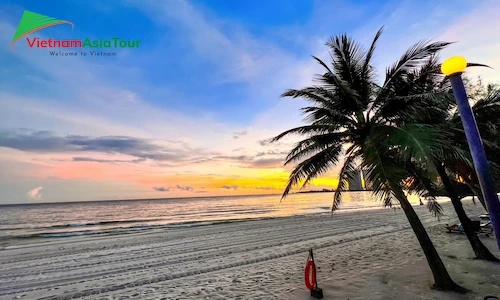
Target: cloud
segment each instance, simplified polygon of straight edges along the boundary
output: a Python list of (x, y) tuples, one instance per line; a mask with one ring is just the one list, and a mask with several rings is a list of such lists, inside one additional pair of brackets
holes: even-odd
[(216, 155), (209, 159), (214, 160), (223, 160), (240, 161), (249, 161), (253, 159), (251, 156), (243, 155)]
[(256, 157), (265, 156), (279, 156), (284, 157), (289, 154), (290, 151), (288, 150), (267, 150), (269, 151), (259, 152), (255, 155)]
[[(257, 141), (257, 144), (264, 147), (271, 146), (284, 146), (289, 147), (290, 145), (290, 143), (286, 142), (282, 142), (284, 141), (291, 138), (287, 137), (277, 142), (272, 143), (273, 137), (270, 138), (266, 139), (261, 139)], [(277, 134), (296, 126), (300, 125), (300, 122), (296, 122), (298, 123), (292, 124), (288, 127), (283, 127), (282, 129), (278, 130), (276, 130), (276, 134), (274, 135), (278, 135)], [(298, 105), (296, 111), (300, 111)]]
[(194, 191), (194, 188), (191, 186), (186, 186), (176, 185), (176, 187), (178, 190), (185, 191), (192, 191), (190, 192)]
[(231, 189), (237, 190), (238, 188), (238, 186), (236, 185), (230, 185), (232, 186), (227, 185), (223, 185), (222, 187), (221, 185), (221, 188), (230, 190)]
[(248, 82), (256, 79), (264, 72), (269, 72), (273, 70), (271, 64), (276, 64), (275, 55), (279, 56), (280, 49), (269, 43), (264, 44), (245, 32), (237, 29), (227, 22), (217, 20), (214, 16), (208, 17), (209, 12), (201, 9), (186, 1), (171, 1), (167, 3), (162, 1), (129, 1), (150, 15), (153, 21), (162, 26), (175, 26), (176, 32), (182, 35), (183, 42), (189, 45), (190, 50), (195, 51), (198, 58), (218, 66), (218, 68), (212, 71), (217, 73), (218, 81), (225, 82), (235, 81), (242, 82)]
[(497, 30), (500, 26), (500, 20), (498, 16), (500, 13), (500, 6), (498, 1), (491, 0), (487, 1), (478, 1), (479, 6), (472, 10), (455, 22), (449, 24), (440, 36), (440, 39), (451, 41), (459, 41), (443, 51), (442, 59), (455, 55), (459, 55), (464, 56), (469, 62), (482, 63), (488, 65), (494, 69), (482, 68), (469, 68), (465, 71), (470, 77), (480, 76), (487, 82), (500, 83), (500, 77), (498, 71), (500, 67), (500, 43), (498, 43), (498, 38), (494, 38), (497, 34)]
[(153, 189), (160, 192), (169, 192), (170, 190), (170, 188), (162, 187), (154, 187)]
[(262, 146), (266, 146), (269, 145), (272, 139), (271, 138), (267, 139), (259, 140), (258, 143), (259, 144)]
[(42, 185), (31, 190), (27, 193), (27, 196), (31, 199), (38, 200), (42, 199), (42, 197), (41, 190), (43, 189)]
[(72, 161), (79, 162), (89, 162), (108, 163), (139, 163), (144, 162), (148, 159), (144, 158), (140, 158), (132, 160), (120, 160), (100, 159), (96, 159), (88, 157), (74, 157), (73, 156)]
[(233, 134), (233, 139), (237, 139), (244, 136), (248, 134), (248, 130), (242, 130), (244, 131), (236, 132)]
[[(68, 152), (94, 152), (110, 154), (124, 154), (139, 158), (130, 162), (140, 162), (148, 159), (162, 161), (169, 161), (178, 162), (191, 159), (194, 152), (201, 152), (201, 149), (191, 149), (182, 145), (180, 146), (174, 142), (162, 141), (124, 136), (111, 136), (95, 137), (75, 135), (57, 136), (53, 132), (45, 131), (37, 131), (25, 129), (19, 130), (0, 130), (0, 147), (5, 147), (30, 152), (48, 153), (51, 152), (59, 153)], [(124, 162), (122, 161), (111, 161), (82, 157), (74, 157), (74, 161), (116, 162)]]
[(272, 187), (255, 187), (252, 189), (261, 190), (275, 190), (278, 188)]
[[(46, 153), (99, 153), (109, 155), (125, 155), (135, 157), (135, 159), (129, 159), (97, 158), (89, 156), (74, 156), (71, 160), (75, 162), (91, 162), (115, 164), (126, 163), (141, 163), (150, 160), (160, 162), (162, 166), (169, 166), (215, 162), (232, 161), (256, 167), (263, 166), (269, 167), (270, 163), (282, 160), (288, 152), (287, 150), (273, 149), (265, 151), (259, 151), (252, 155), (248, 154), (240, 155), (226, 155), (217, 151), (205, 149), (194, 149), (181, 142), (176, 142), (132, 137), (128, 136), (105, 136), (97, 137), (78, 135), (70, 135), (62, 136), (49, 131), (37, 131), (29, 129), (17, 129), (15, 130), (0, 130), (0, 146), (27, 152)], [(68, 159), (57, 158), (51, 160), (64, 162)], [(265, 159), (256, 159), (260, 157), (268, 157)], [(167, 165), (163, 163), (172, 163)]]
[(283, 167), (284, 162), (284, 158), (270, 158), (266, 159), (259, 159), (254, 161), (249, 165), (250, 167), (259, 168), (279, 168)]

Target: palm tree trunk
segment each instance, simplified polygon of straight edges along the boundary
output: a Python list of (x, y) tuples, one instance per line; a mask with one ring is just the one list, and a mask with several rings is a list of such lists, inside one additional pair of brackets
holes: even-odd
[(392, 187), (406, 216), (418, 240), (425, 255), (434, 278), (434, 288), (442, 290), (447, 290), (461, 293), (465, 293), (467, 290), (461, 287), (452, 280), (424, 227), (415, 211), (400, 187)]
[(450, 198), (458, 217), (460, 222), (477, 258), (480, 259), (497, 262), (499, 261), (480, 240), (474, 230), (471, 222), (463, 208), (461, 201), (458, 196), (454, 189), (450, 180), (443, 166), (438, 162), (435, 163), (437, 170), (443, 184), (447, 193)]
[(484, 197), (483, 197), (481, 189), (476, 187), (474, 184), (469, 184), (469, 187), (472, 191), (477, 197), (479, 200), (479, 201), (486, 211), (488, 212), (488, 209), (486, 205)]

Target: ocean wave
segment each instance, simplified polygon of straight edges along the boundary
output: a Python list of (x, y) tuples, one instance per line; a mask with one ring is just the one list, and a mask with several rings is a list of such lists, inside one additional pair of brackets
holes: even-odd
[(93, 235), (100, 235), (112, 233), (119, 233), (125, 231), (134, 231), (145, 230), (150, 229), (145, 227), (130, 227), (126, 228), (115, 228), (108, 230), (96, 230), (80, 231), (58, 232), (47, 232), (27, 234), (12, 236), (9, 238), (16, 239), (25, 239), (46, 238), (60, 238), (80, 236)]
[(46, 226), (36, 226), (29, 224), (25, 226), (21, 227), (6, 227), (0, 228), (0, 231), (25, 230), (39, 230), (48, 229), (73, 228), (79, 228), (99, 226), (107, 226), (121, 224), (140, 223), (155, 222), (169, 220), (167, 219), (134, 219), (130, 220), (119, 220), (103, 221), (83, 223), (76, 223), (58, 224)]
[[(0, 234), (0, 237), (23, 238), (42, 238), (63, 237), (87, 235), (106, 234), (116, 232), (132, 231), (153, 229), (200, 226), (238, 221), (239, 219), (226, 220), (222, 219), (205, 221), (207, 220), (184, 221), (174, 222), (168, 218), (156, 218), (152, 219), (140, 219), (120, 220), (100, 221), (80, 223), (75, 223), (57, 224), (45, 226), (35, 226), (31, 224), (24, 226), (8, 227), (0, 228), (0, 232), (7, 232), (11, 234)], [(267, 211), (250, 209), (253, 215), (265, 214)], [(201, 214), (206, 218), (214, 217), (217, 218), (218, 214), (209, 214)], [(244, 214), (242, 210), (233, 210), (233, 215)], [(92, 227), (101, 227), (104, 229), (96, 228), (89, 229)], [(150, 224), (159, 222), (163, 224)]]
[(268, 219), (273, 219), (271, 218), (244, 218), (242, 219), (212, 220), (207, 220), (179, 222), (157, 225), (140, 225), (128, 227), (116, 227), (108, 229), (98, 230), (65, 231), (43, 232), (13, 235), (3, 238), (12, 239), (22, 239), (20, 240), (43, 238), (64, 238), (82, 236), (104, 235), (111, 234), (116, 234), (131, 233), (141, 231), (157, 229), (170, 229), (188, 227), (192, 227), (212, 225), (219, 225), (246, 221)]
[[(226, 209), (220, 206), (219, 207), (197, 214), (190, 213), (185, 217), (180, 214), (162, 218), (141, 218), (135, 219), (92, 221), (90, 220), (78, 222), (43, 224), (34, 227), (33, 224), (18, 224), (6, 225), (17, 228), (2, 228), (0, 234), (0, 239), (28, 239), (61, 238), (84, 236), (123, 234), (152, 230), (173, 229), (177, 228), (225, 224), (238, 222), (262, 220), (272, 219), (286, 217), (291, 215), (286, 215), (277, 216), (274, 212), (278, 209), (274, 207), (248, 207), (244, 209), (238, 208), (231, 208)], [(297, 216), (318, 213), (329, 213), (331, 206), (320, 205), (312, 208), (303, 208), (292, 215)], [(374, 204), (373, 206), (357, 207), (342, 207), (340, 211), (345, 212), (362, 209), (381, 208), (381, 204)], [(218, 212), (225, 212), (225, 216), (219, 214)]]
[(135, 223), (139, 223), (152, 222), (166, 220), (164, 219), (133, 219), (129, 220), (122, 220), (100, 221), (98, 222), (80, 223), (58, 224), (50, 226), (44, 227), (38, 227), (41, 228), (58, 228), (79, 227), (101, 226), (112, 225), (120, 224)]
[[(379, 208), (383, 208), (383, 204), (374, 204), (372, 205), (367, 205), (354, 207), (352, 206), (343, 206), (341, 205), (340, 209), (337, 211), (344, 211), (361, 210)], [(316, 211), (317, 210), (322, 211), (326, 211), (330, 212), (332, 208), (332, 206), (315, 206), (317, 207), (313, 207), (306, 209), (308, 210), (312, 210)]]
[(331, 206), (318, 206), (316, 207), (312, 207), (308, 209), (311, 210), (318, 210), (316, 209), (323, 210), (329, 210), (327, 211), (331, 210)]

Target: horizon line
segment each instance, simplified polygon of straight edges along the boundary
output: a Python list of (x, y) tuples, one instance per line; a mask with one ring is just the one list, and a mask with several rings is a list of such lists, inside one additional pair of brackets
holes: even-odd
[[(281, 193), (272, 193), (268, 194), (255, 194), (233, 195), (223, 195), (205, 196), (183, 197), (152, 198), (140, 198), (118, 199), (109, 199), (91, 200), (75, 201), (71, 201), (55, 202), (57, 201), (49, 202), (38, 202), (16, 203), (0, 203), (0, 206), (12, 206), (33, 205), (56, 204), (72, 204), (76, 203), (99, 202), (103, 202), (126, 201), (149, 201), (166, 200), (187, 199), (210, 198), (214, 198), (218, 197), (222, 198), (233, 197), (238, 197), (261, 196), (281, 196)], [(302, 194), (307, 193), (334, 193), (335, 191), (333, 190), (328, 192), (318, 191), (299, 192), (291, 193), (290, 195)], [(342, 192), (369, 192), (369, 190), (349, 191), (347, 190)]]

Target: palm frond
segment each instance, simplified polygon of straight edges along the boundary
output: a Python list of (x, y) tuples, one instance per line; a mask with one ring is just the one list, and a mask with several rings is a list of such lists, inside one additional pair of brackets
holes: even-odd
[(367, 108), (370, 104), (370, 97), (374, 94), (378, 87), (373, 83), (376, 81), (375, 70), (371, 63), (376, 47), (377, 42), (382, 34), (384, 26), (382, 26), (377, 32), (371, 44), (369, 49), (366, 53), (364, 59), (361, 70), (361, 80), (359, 86), (361, 99), (364, 103), (364, 107)]
[(316, 60), (320, 65), (324, 67), (327, 73), (333, 74), (332, 70), (329, 68), (327, 64), (322, 61), (322, 60), (315, 56), (312, 56), (314, 60)]
[(447, 144), (441, 151), (435, 151), (432, 155), (440, 161), (446, 161), (461, 162), (467, 165), (471, 168), (473, 168), (473, 163), (471, 155), (469, 151), (460, 147), (451, 144)]
[(285, 165), (295, 162), (304, 158), (304, 157), (312, 155), (316, 153), (334, 145), (343, 145), (343, 139), (346, 138), (346, 133), (342, 133), (336, 132), (337, 133), (320, 134), (312, 136), (306, 139), (300, 141), (296, 143), (294, 147), (289, 153), (286, 158)]
[[(417, 119), (433, 120), (443, 118), (447, 115), (449, 110), (455, 103), (454, 97), (449, 91), (450, 89), (449, 84), (441, 87), (440, 86), (443, 76), (440, 72), (440, 66), (436, 55), (432, 55), (425, 60), (423, 60), (421, 64), (409, 71), (402, 72), (399, 77), (393, 79), (392, 84), (381, 89), (378, 93), (377, 98), (374, 102), (374, 106), (377, 110), (374, 118), (379, 119), (387, 119), (397, 123), (400, 120), (405, 120), (406, 122)], [(430, 117), (423, 117), (428, 115)]]
[(362, 69), (362, 73), (366, 80), (368, 78), (367, 74), (370, 67), (371, 60), (373, 56), (376, 46), (376, 44), (381, 35), (383, 31), (384, 26), (382, 26), (377, 32), (365, 57)]
[(399, 161), (405, 162), (411, 159), (428, 161), (427, 168), (433, 168), (432, 155), (433, 152), (441, 149), (446, 141), (446, 133), (438, 128), (429, 125), (417, 124), (410, 124), (399, 127), (386, 125), (381, 125), (376, 127), (376, 131), (373, 136), (376, 141), (383, 143), (390, 149), (395, 151), (395, 158)]
[(443, 214), (443, 209), (441, 205), (439, 204), (434, 196), (431, 196), (426, 198), (427, 202), (427, 207), (429, 211), (430, 212), (434, 215), (433, 216), (437, 218), (438, 220), (439, 221), (444, 213)]
[(336, 109), (346, 113), (351, 113), (355, 111), (360, 106), (359, 99), (359, 94), (357, 90), (352, 88), (349, 83), (342, 79), (337, 75), (333, 73), (325, 73), (325, 74), (316, 76), (314, 80), (324, 88), (335, 95), (331, 100), (335, 101)]
[(357, 146), (353, 144), (346, 152), (346, 156), (342, 167), (339, 173), (338, 178), (339, 182), (335, 191), (333, 199), (332, 208), (332, 213), (337, 210), (341, 202), (341, 198), (342, 192), (346, 190), (346, 183), (353, 178), (351, 175), (354, 170), (354, 165), (355, 159), (359, 156), (360, 152), (355, 150)]
[(333, 131), (339, 128), (339, 127), (348, 125), (353, 123), (353, 120), (349, 117), (337, 111), (322, 107), (306, 107), (301, 109), (302, 113), (307, 116), (303, 119), (305, 123), (310, 123), (314, 125), (327, 124), (331, 127)]
[(283, 97), (302, 98), (308, 101), (311, 101), (320, 105), (323, 105), (323, 107), (336, 108), (333, 106), (332, 99), (336, 97), (334, 94), (327, 90), (323, 88), (319, 87), (310, 87), (300, 90), (290, 89), (285, 92), (280, 96)]
[(437, 174), (429, 173), (429, 169), (423, 168), (412, 162), (407, 162), (407, 168), (410, 172), (411, 176), (411, 184), (407, 185), (407, 189), (409, 193), (415, 194), (421, 197), (425, 197), (427, 201), (427, 207), (432, 214), (439, 220), (443, 213), (441, 205), (437, 202), (435, 197), (438, 193), (438, 187), (436, 186), (436, 182)]
[(311, 157), (298, 164), (292, 171), (289, 176), (288, 182), (286, 186), (281, 199), (284, 199), (289, 193), (292, 187), (303, 181), (302, 188), (309, 183), (309, 181), (324, 173), (334, 166), (338, 162), (340, 154), (342, 150), (341, 144), (340, 146), (334, 145), (336, 146), (331, 146), (317, 153)]
[(369, 139), (363, 145), (362, 151), (363, 159), (361, 166), (366, 172), (369, 182), (371, 183), (374, 194), (384, 200), (384, 204), (389, 204), (392, 198), (397, 197), (396, 193), (401, 193), (402, 189), (397, 188), (404, 179), (408, 177), (408, 172), (402, 167), (387, 149), (387, 147), (383, 146), (380, 142)]
[(271, 143), (277, 142), (283, 138), (288, 135), (295, 134), (299, 135), (314, 134), (321, 134), (328, 133), (331, 129), (332, 128), (328, 125), (305, 125), (288, 130), (271, 139)]
[(498, 90), (493, 90), (487, 93), (486, 97), (483, 98), (477, 101), (472, 107), (476, 115), (479, 111), (485, 113), (481, 110), (488, 110), (486, 109), (495, 110), (497, 113), (500, 109), (500, 89), (496, 89)]
[(455, 99), (452, 96), (446, 92), (425, 92), (421, 93), (399, 96), (387, 97), (378, 109), (373, 118), (377, 120), (388, 120), (392, 122), (422, 122), (426, 123), (438, 120), (442, 121), (447, 117), (450, 104), (449, 103)]
[(332, 57), (333, 68), (338, 76), (351, 85), (356, 82), (359, 78), (360, 73), (359, 72), (365, 53), (360, 45), (355, 42), (352, 38), (344, 34), (343, 35), (330, 38), (326, 45), (329, 46), (333, 53)]
[[(375, 48), (376, 40), (372, 43), (371, 51), (366, 51), (350, 37), (344, 34), (340, 36), (330, 38), (326, 45), (331, 49), (330, 55), (332, 60), (332, 74), (325, 74), (322, 79), (325, 84), (330, 84), (333, 86), (338, 86), (343, 95), (343, 104), (350, 113), (356, 110), (365, 109), (369, 102), (371, 91), (372, 83), (375, 79), (373, 75), (373, 67), (369, 64)], [(376, 35), (376, 39), (380, 36), (381, 31)], [(351, 92), (345, 88), (350, 87)], [(342, 82), (342, 85), (335, 82)], [(357, 117), (361, 118), (362, 114)]]
[(406, 168), (409, 172), (410, 177), (406, 181), (406, 186), (409, 193), (415, 194), (419, 196), (424, 196), (427, 194), (433, 196), (438, 194), (438, 188), (436, 184), (436, 179), (438, 175), (431, 171), (423, 165), (414, 162), (408, 161), (406, 163)]
[(427, 59), (435, 55), (452, 43), (446, 42), (438, 42), (430, 43), (425, 40), (421, 40), (408, 49), (397, 62), (393, 64), (393, 66), (387, 69), (386, 74), (386, 78), (383, 87), (386, 88), (393, 83), (394, 79), (409, 71), (418, 67)]

